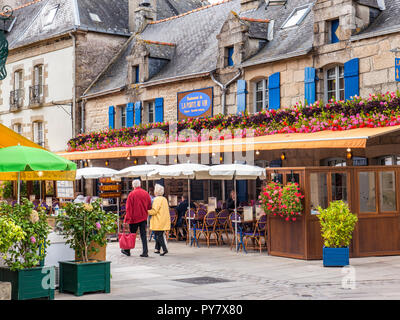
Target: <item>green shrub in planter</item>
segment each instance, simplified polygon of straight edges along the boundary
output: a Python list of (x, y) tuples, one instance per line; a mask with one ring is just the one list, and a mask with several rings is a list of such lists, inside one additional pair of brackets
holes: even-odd
[(48, 237), (50, 230), (45, 212), (40, 208), (36, 211), (33, 204), (26, 199), (23, 199), (22, 204), (11, 206), (4, 203), (0, 205), (0, 248), (1, 258), (5, 261), (6, 268), (0, 268), (0, 281), (11, 282), (12, 286), (12, 298), (17, 299), (54, 298), (55, 271), (40, 267), (40, 263), (45, 259), (46, 253), (46, 248), (49, 244)]
[(324, 241), (324, 266), (343, 266), (349, 264), (349, 248), (351, 241), (353, 232), (358, 219), (356, 215), (351, 213), (347, 203), (341, 201), (335, 201), (330, 203), (329, 207), (326, 209), (318, 208), (320, 215), (318, 216), (321, 224), (322, 237)]
[(90, 260), (89, 255), (92, 252), (98, 252), (99, 249), (95, 248), (92, 244), (96, 244), (100, 247), (105, 246), (107, 242), (106, 238), (107, 234), (115, 232), (117, 227), (117, 215), (105, 212), (101, 207), (100, 200), (90, 204), (68, 203), (66, 206), (66, 215), (57, 217), (57, 222), (62, 224), (62, 233), (67, 240), (66, 243), (70, 245), (75, 251), (79, 261), (68, 261), (60, 262), (60, 292), (69, 291), (79, 296), (86, 292), (103, 291), (107, 293), (110, 292), (110, 262), (102, 262)]

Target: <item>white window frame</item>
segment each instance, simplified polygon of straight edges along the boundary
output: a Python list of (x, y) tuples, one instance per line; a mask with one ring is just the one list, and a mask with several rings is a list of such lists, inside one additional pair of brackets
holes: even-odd
[[(122, 106), (118, 106), (119, 110), (119, 127), (122, 128), (126, 128), (127, 126), (127, 109), (126, 105), (120, 105)], [(124, 121), (125, 123), (122, 122)]]
[[(155, 123), (155, 101), (148, 101), (146, 104), (147, 123)], [(151, 122), (150, 117), (150, 106), (152, 106), (152, 113), (153, 119)]]
[[(42, 97), (43, 97), (43, 93), (44, 75), (44, 68), (43, 64), (39, 64), (34, 66), (34, 70), (33, 85), (35, 86), (39, 86), (39, 96)], [(40, 69), (40, 73), (39, 71)]]
[[(282, 25), (281, 29), (293, 28), (299, 26), (307, 16), (311, 10), (312, 5), (304, 5), (294, 9), (290, 15), (285, 21)], [(288, 26), (286, 26), (286, 25), (298, 11), (303, 10), (303, 9), (307, 9), (306, 10), (296, 23), (292, 25)]]
[(22, 135), (23, 132), (22, 125), (21, 123), (15, 123), (13, 126), (13, 131), (19, 134), (20, 135)]
[[(253, 113), (262, 112), (260, 111), (265, 110), (268, 108), (269, 104), (269, 98), (268, 79), (266, 78), (253, 82)], [(263, 96), (262, 100), (263, 102), (263, 106), (261, 110), (259, 111), (257, 111), (257, 84), (261, 83), (259, 82), (262, 82)]]
[(41, 121), (37, 121), (33, 122), (33, 133), (34, 143), (35, 143), (43, 147), (45, 146), (44, 135), (44, 123)]
[(343, 83), (343, 88), (340, 88), (340, 80), (342, 77), (340, 77), (340, 68), (343, 68), (343, 78), (344, 80), (344, 66), (342, 65), (338, 65), (327, 68), (324, 69), (324, 96), (325, 102), (329, 102), (328, 93), (328, 71), (334, 69), (335, 69), (335, 79), (336, 83), (335, 90), (335, 96), (336, 100), (341, 100), (340, 97), (340, 92), (345, 90), (345, 86)]

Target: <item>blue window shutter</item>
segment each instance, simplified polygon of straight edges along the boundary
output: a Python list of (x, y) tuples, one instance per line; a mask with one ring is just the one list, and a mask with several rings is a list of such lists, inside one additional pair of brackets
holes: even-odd
[(345, 100), (349, 100), (350, 99), (356, 95), (359, 96), (360, 91), (359, 84), (359, 58), (356, 58), (349, 61), (344, 64), (344, 68), (345, 88)]
[(339, 19), (331, 21), (331, 43), (338, 43), (339, 41), (339, 39), (336, 34), (339, 27)]
[(245, 80), (238, 80), (237, 83), (237, 111), (238, 113), (242, 113), (245, 112), (246, 108), (246, 99), (247, 89), (246, 91), (247, 84)]
[(305, 70), (305, 99), (307, 104), (313, 104), (316, 100), (316, 68), (306, 67)]
[(134, 123), (134, 105), (133, 103), (129, 103), (127, 104), (126, 115), (127, 118), (126, 123), (128, 128), (131, 127), (133, 127)]
[(115, 129), (115, 108), (114, 106), (110, 106), (109, 109), (109, 113), (108, 111), (109, 117), (109, 128), (111, 129)]
[(269, 98), (269, 109), (273, 109), (276, 110), (280, 109), (281, 105), (280, 92), (280, 74), (279, 72), (270, 76), (268, 80)]
[(135, 125), (140, 125), (142, 121), (141, 116), (142, 107), (142, 103), (143, 102), (139, 101), (135, 103)]
[(155, 101), (155, 122), (158, 123), (164, 122), (164, 99), (162, 98), (156, 98)]

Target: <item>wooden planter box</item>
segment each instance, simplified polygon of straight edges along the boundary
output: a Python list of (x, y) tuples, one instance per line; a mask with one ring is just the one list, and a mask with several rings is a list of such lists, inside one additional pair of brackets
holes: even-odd
[(10, 282), (12, 287), (12, 300), (26, 300), (46, 298), (50, 300), (54, 300), (55, 271), (53, 267), (38, 267), (35, 268), (13, 271), (7, 268), (0, 268), (0, 281), (5, 282)]
[[(90, 246), (99, 249), (99, 252), (97, 253), (91, 253), (88, 255), (88, 259), (91, 260), (107, 261), (106, 260), (106, 251), (107, 245), (100, 247), (97, 243), (93, 244)], [(80, 261), (79, 260), (76, 254), (75, 255), (75, 260), (78, 261)]]
[(344, 248), (328, 248), (324, 247), (323, 250), (323, 263), (324, 267), (341, 267), (349, 265), (349, 249), (348, 247)]
[(60, 269), (59, 270), (60, 277), (59, 284), (59, 293), (70, 292), (77, 296), (81, 296), (85, 293), (94, 292), (99, 292), (110, 293), (110, 266), (111, 262), (107, 261), (92, 262), (86, 263), (81, 263), (74, 261), (66, 261), (62, 262), (59, 262)]

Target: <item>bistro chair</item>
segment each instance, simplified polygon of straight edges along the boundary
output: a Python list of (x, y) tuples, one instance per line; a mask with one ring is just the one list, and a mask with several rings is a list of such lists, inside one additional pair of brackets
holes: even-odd
[(197, 227), (198, 229), (202, 229), (204, 221), (204, 218), (207, 214), (207, 210), (203, 208), (198, 208), (196, 213)]
[(198, 240), (197, 235), (198, 237), (197, 230), (198, 232), (197, 224), (198, 220), (197, 219), (197, 215), (195, 209), (191, 209), (186, 212), (185, 216), (187, 231), (186, 242), (188, 245), (191, 238), (191, 244), (190, 242), (191, 247), (194, 243), (197, 243), (198, 248), (199, 246)]
[[(242, 227), (243, 229), (242, 222), (242, 218), (240, 214), (234, 212), (230, 214), (229, 222), (229, 226), (234, 236), (232, 239), (231, 246), (231, 251), (234, 246), (235, 246), (236, 238), (237, 236), (238, 238), (238, 242), (237, 246), (236, 251), (242, 250), (242, 248), (245, 253), (247, 253), (243, 240), (243, 232)], [(237, 231), (235, 235), (235, 232), (235, 221), (237, 221)]]
[(245, 247), (247, 247), (248, 240), (252, 238), (253, 244), (257, 243), (260, 253), (262, 252), (262, 241), (260, 240), (264, 239), (264, 244), (266, 247), (267, 243), (266, 237), (267, 223), (267, 217), (266, 215), (262, 215), (257, 221), (256, 223), (253, 231), (244, 233), (245, 243)]
[(168, 240), (173, 239), (177, 239), (177, 235), (175, 227), (177, 221), (178, 215), (176, 209), (172, 208), (170, 208), (170, 214), (171, 228), (169, 232), (168, 230), (167, 238)]
[(203, 222), (202, 228), (199, 234), (199, 239), (201, 235), (204, 235), (208, 248), (210, 245), (211, 235), (215, 233), (215, 237), (216, 245), (218, 245), (219, 241), (218, 242), (219, 239), (218, 234), (216, 230), (217, 220), (217, 215), (215, 211), (211, 211), (205, 215)]
[(217, 217), (217, 222), (216, 229), (220, 243), (223, 244), (223, 240), (222, 235), (225, 234), (229, 242), (229, 231), (230, 233), (229, 218), (230, 214), (228, 210), (225, 209), (220, 212)]

